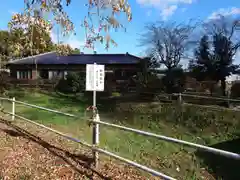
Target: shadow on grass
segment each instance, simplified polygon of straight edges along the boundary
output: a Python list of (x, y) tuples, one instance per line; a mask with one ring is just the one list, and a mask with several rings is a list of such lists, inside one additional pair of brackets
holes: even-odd
[[(224, 156), (218, 155), (212, 153), (200, 151), (197, 151), (196, 155), (202, 159), (204, 164), (208, 167), (209, 172), (217, 179), (230, 180), (236, 180), (240, 179), (240, 172), (239, 174), (240, 166), (240, 160), (232, 159), (233, 158), (228, 158)], [(237, 139), (220, 143), (216, 144), (212, 146), (211, 147), (228, 151), (240, 154), (240, 138)]]
[[(80, 174), (85, 175), (87, 178), (92, 179), (94, 174), (98, 175), (101, 178), (105, 180), (110, 180), (112, 179), (101, 174), (97, 171), (92, 168), (91, 166), (93, 162), (93, 159), (83, 154), (74, 154), (55, 146), (54, 146), (43, 140), (39, 137), (34, 135), (27, 131), (7, 121), (0, 119), (0, 123), (4, 124), (12, 128), (13, 128), (13, 130), (7, 129), (0, 129), (0, 131), (2, 131), (13, 137), (22, 137), (36, 143), (41, 146), (48, 150), (51, 154), (61, 159), (66, 163), (71, 166), (71, 168)], [(73, 161), (87, 170), (91, 170), (90, 173), (86, 171), (81, 169), (72, 163), (70, 160), (72, 160)]]

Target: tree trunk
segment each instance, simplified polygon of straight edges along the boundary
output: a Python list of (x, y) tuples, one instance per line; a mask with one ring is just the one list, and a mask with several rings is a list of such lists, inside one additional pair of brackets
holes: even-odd
[(222, 95), (225, 96), (226, 96), (226, 81), (225, 83), (226, 78), (222, 78), (224, 79), (221, 79), (221, 85)]

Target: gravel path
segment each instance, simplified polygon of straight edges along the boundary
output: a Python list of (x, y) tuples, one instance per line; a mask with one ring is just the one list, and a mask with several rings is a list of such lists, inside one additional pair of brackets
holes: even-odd
[(139, 172), (133, 168), (106, 157), (101, 157), (105, 160), (101, 162), (98, 170), (91, 169), (91, 151), (82, 147), (55, 134), (39, 128), (23, 121), (19, 121), (12, 123), (6, 123), (6, 121), (0, 120), (0, 180), (72, 180), (87, 179), (128, 180), (135, 180), (156, 179), (158, 178), (148, 178), (141, 176)]

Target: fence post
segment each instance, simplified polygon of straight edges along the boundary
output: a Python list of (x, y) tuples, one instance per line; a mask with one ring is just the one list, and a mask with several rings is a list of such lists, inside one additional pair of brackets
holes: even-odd
[(228, 101), (227, 99), (228, 108), (230, 108), (230, 92), (228, 90), (227, 95)]
[[(93, 134), (94, 132), (93, 137), (94, 135), (93, 139), (93, 143), (94, 147), (98, 147), (99, 143), (99, 134), (100, 136), (99, 128), (99, 124), (97, 123), (95, 123), (93, 127)], [(97, 151), (93, 151), (94, 162), (95, 168), (98, 168), (99, 160), (99, 155)], [(94, 118), (94, 121), (100, 121), (100, 118), (98, 113), (97, 112)]]
[(12, 121), (16, 120), (15, 119), (15, 97), (13, 97), (12, 100)]
[(183, 94), (179, 93), (179, 103), (182, 104), (182, 95)]
[[(93, 128), (92, 133), (93, 131), (92, 139), (93, 137), (92, 142), (93, 146), (96, 147), (99, 145), (99, 124), (97, 123), (93, 123)], [(100, 120), (99, 117), (98, 111), (96, 105), (96, 91), (93, 91), (93, 119), (94, 121), (98, 121)], [(93, 155), (95, 168), (98, 168), (98, 161), (99, 157), (98, 152), (93, 149)]]

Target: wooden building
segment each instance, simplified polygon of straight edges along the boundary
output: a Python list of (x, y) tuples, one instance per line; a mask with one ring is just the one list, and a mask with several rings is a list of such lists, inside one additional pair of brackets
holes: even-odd
[(129, 79), (133, 76), (137, 74), (137, 72), (141, 70), (141, 58), (135, 56), (127, 53), (125, 54), (76, 54), (64, 56), (57, 55), (56, 51), (47, 53), (10, 61), (6, 66), (10, 70), (10, 74), (11, 82), (15, 84), (22, 85), (34, 85), (37, 81), (41, 80), (45, 85), (50, 84), (56, 83), (56, 79), (63, 78), (70, 72), (86, 72), (86, 64), (91, 64), (95, 63), (105, 65), (105, 81), (108, 88), (115, 89), (120, 87), (124, 87), (124, 84), (129, 83)]

